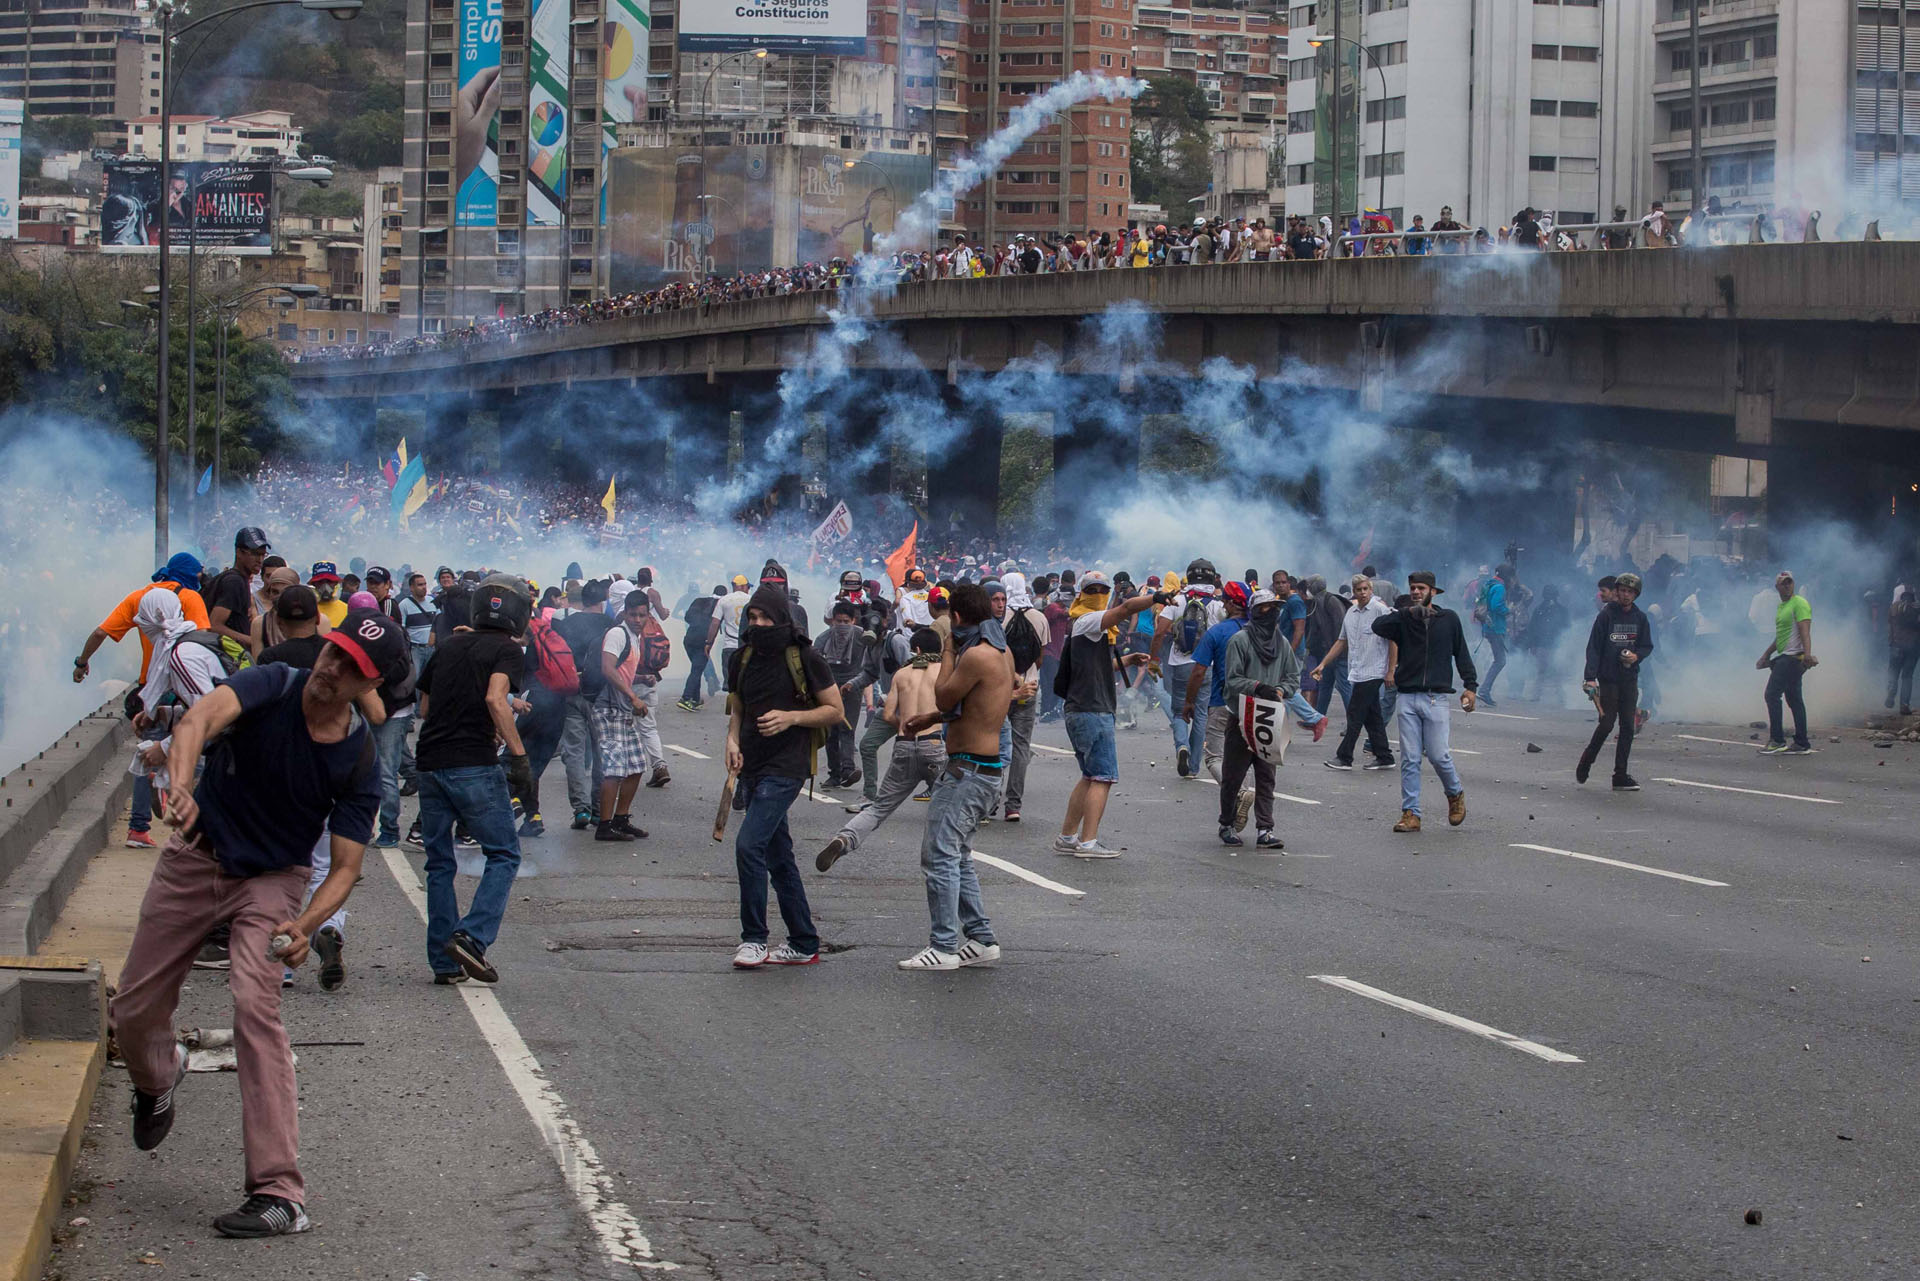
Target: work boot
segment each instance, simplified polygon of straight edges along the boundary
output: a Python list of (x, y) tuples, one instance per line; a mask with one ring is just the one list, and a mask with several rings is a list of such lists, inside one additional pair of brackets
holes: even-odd
[(1448, 800), (1448, 821), (1450, 826), (1458, 826), (1463, 823), (1466, 816), (1465, 795), (1463, 791), (1449, 795)]
[(1410, 810), (1403, 810), (1400, 820), (1394, 826), (1392, 830), (1397, 833), (1417, 833), (1421, 831), (1421, 818)]

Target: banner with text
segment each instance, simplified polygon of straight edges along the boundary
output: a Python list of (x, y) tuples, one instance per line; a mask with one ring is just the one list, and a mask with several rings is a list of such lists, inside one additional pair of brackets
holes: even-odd
[(866, 0), (682, 0), (678, 44), (680, 50), (713, 51), (763, 48), (776, 53), (834, 54), (864, 57), (869, 9)]
[[(273, 172), (269, 164), (190, 162), (172, 164), (167, 195), (170, 248), (183, 253), (190, 243), (198, 250), (264, 255), (272, 250)], [(119, 160), (105, 165), (106, 193), (102, 206), (101, 252), (137, 252), (157, 249), (161, 203), (160, 166), (157, 161)]]

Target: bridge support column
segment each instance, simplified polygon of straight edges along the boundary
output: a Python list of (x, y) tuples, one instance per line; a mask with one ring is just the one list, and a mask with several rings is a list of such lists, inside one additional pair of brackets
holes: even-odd
[(963, 541), (975, 537), (991, 538), (997, 534), (1002, 426), (997, 410), (983, 407), (966, 395), (964, 386), (943, 388), (942, 399), (945, 414), (928, 443), (928, 508), (933, 546), (942, 546), (955, 534)]
[(1084, 545), (1103, 536), (1108, 498), (1132, 492), (1139, 479), (1142, 421), (1139, 391), (1100, 377), (1084, 377), (1076, 380), (1069, 407), (1053, 416), (1054, 525), (1056, 536), (1066, 546)]

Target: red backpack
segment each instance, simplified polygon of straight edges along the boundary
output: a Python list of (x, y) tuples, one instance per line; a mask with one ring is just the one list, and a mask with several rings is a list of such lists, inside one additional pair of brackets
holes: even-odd
[(571, 696), (580, 693), (580, 680), (570, 647), (547, 620), (536, 617), (529, 622), (528, 633), (536, 664), (536, 678), (544, 688), (564, 696)]
[(672, 650), (669, 638), (654, 618), (649, 614), (644, 620), (641, 636), (641, 652), (638, 668), (639, 674), (656, 678), (663, 672), (671, 660)]

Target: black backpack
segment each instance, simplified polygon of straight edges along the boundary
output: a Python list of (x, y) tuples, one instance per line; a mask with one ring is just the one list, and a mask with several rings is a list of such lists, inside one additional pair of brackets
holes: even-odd
[(1032, 669), (1039, 661), (1044, 648), (1026, 610), (1020, 609), (1014, 612), (1004, 629), (1005, 636), (1016, 673), (1024, 673)]

